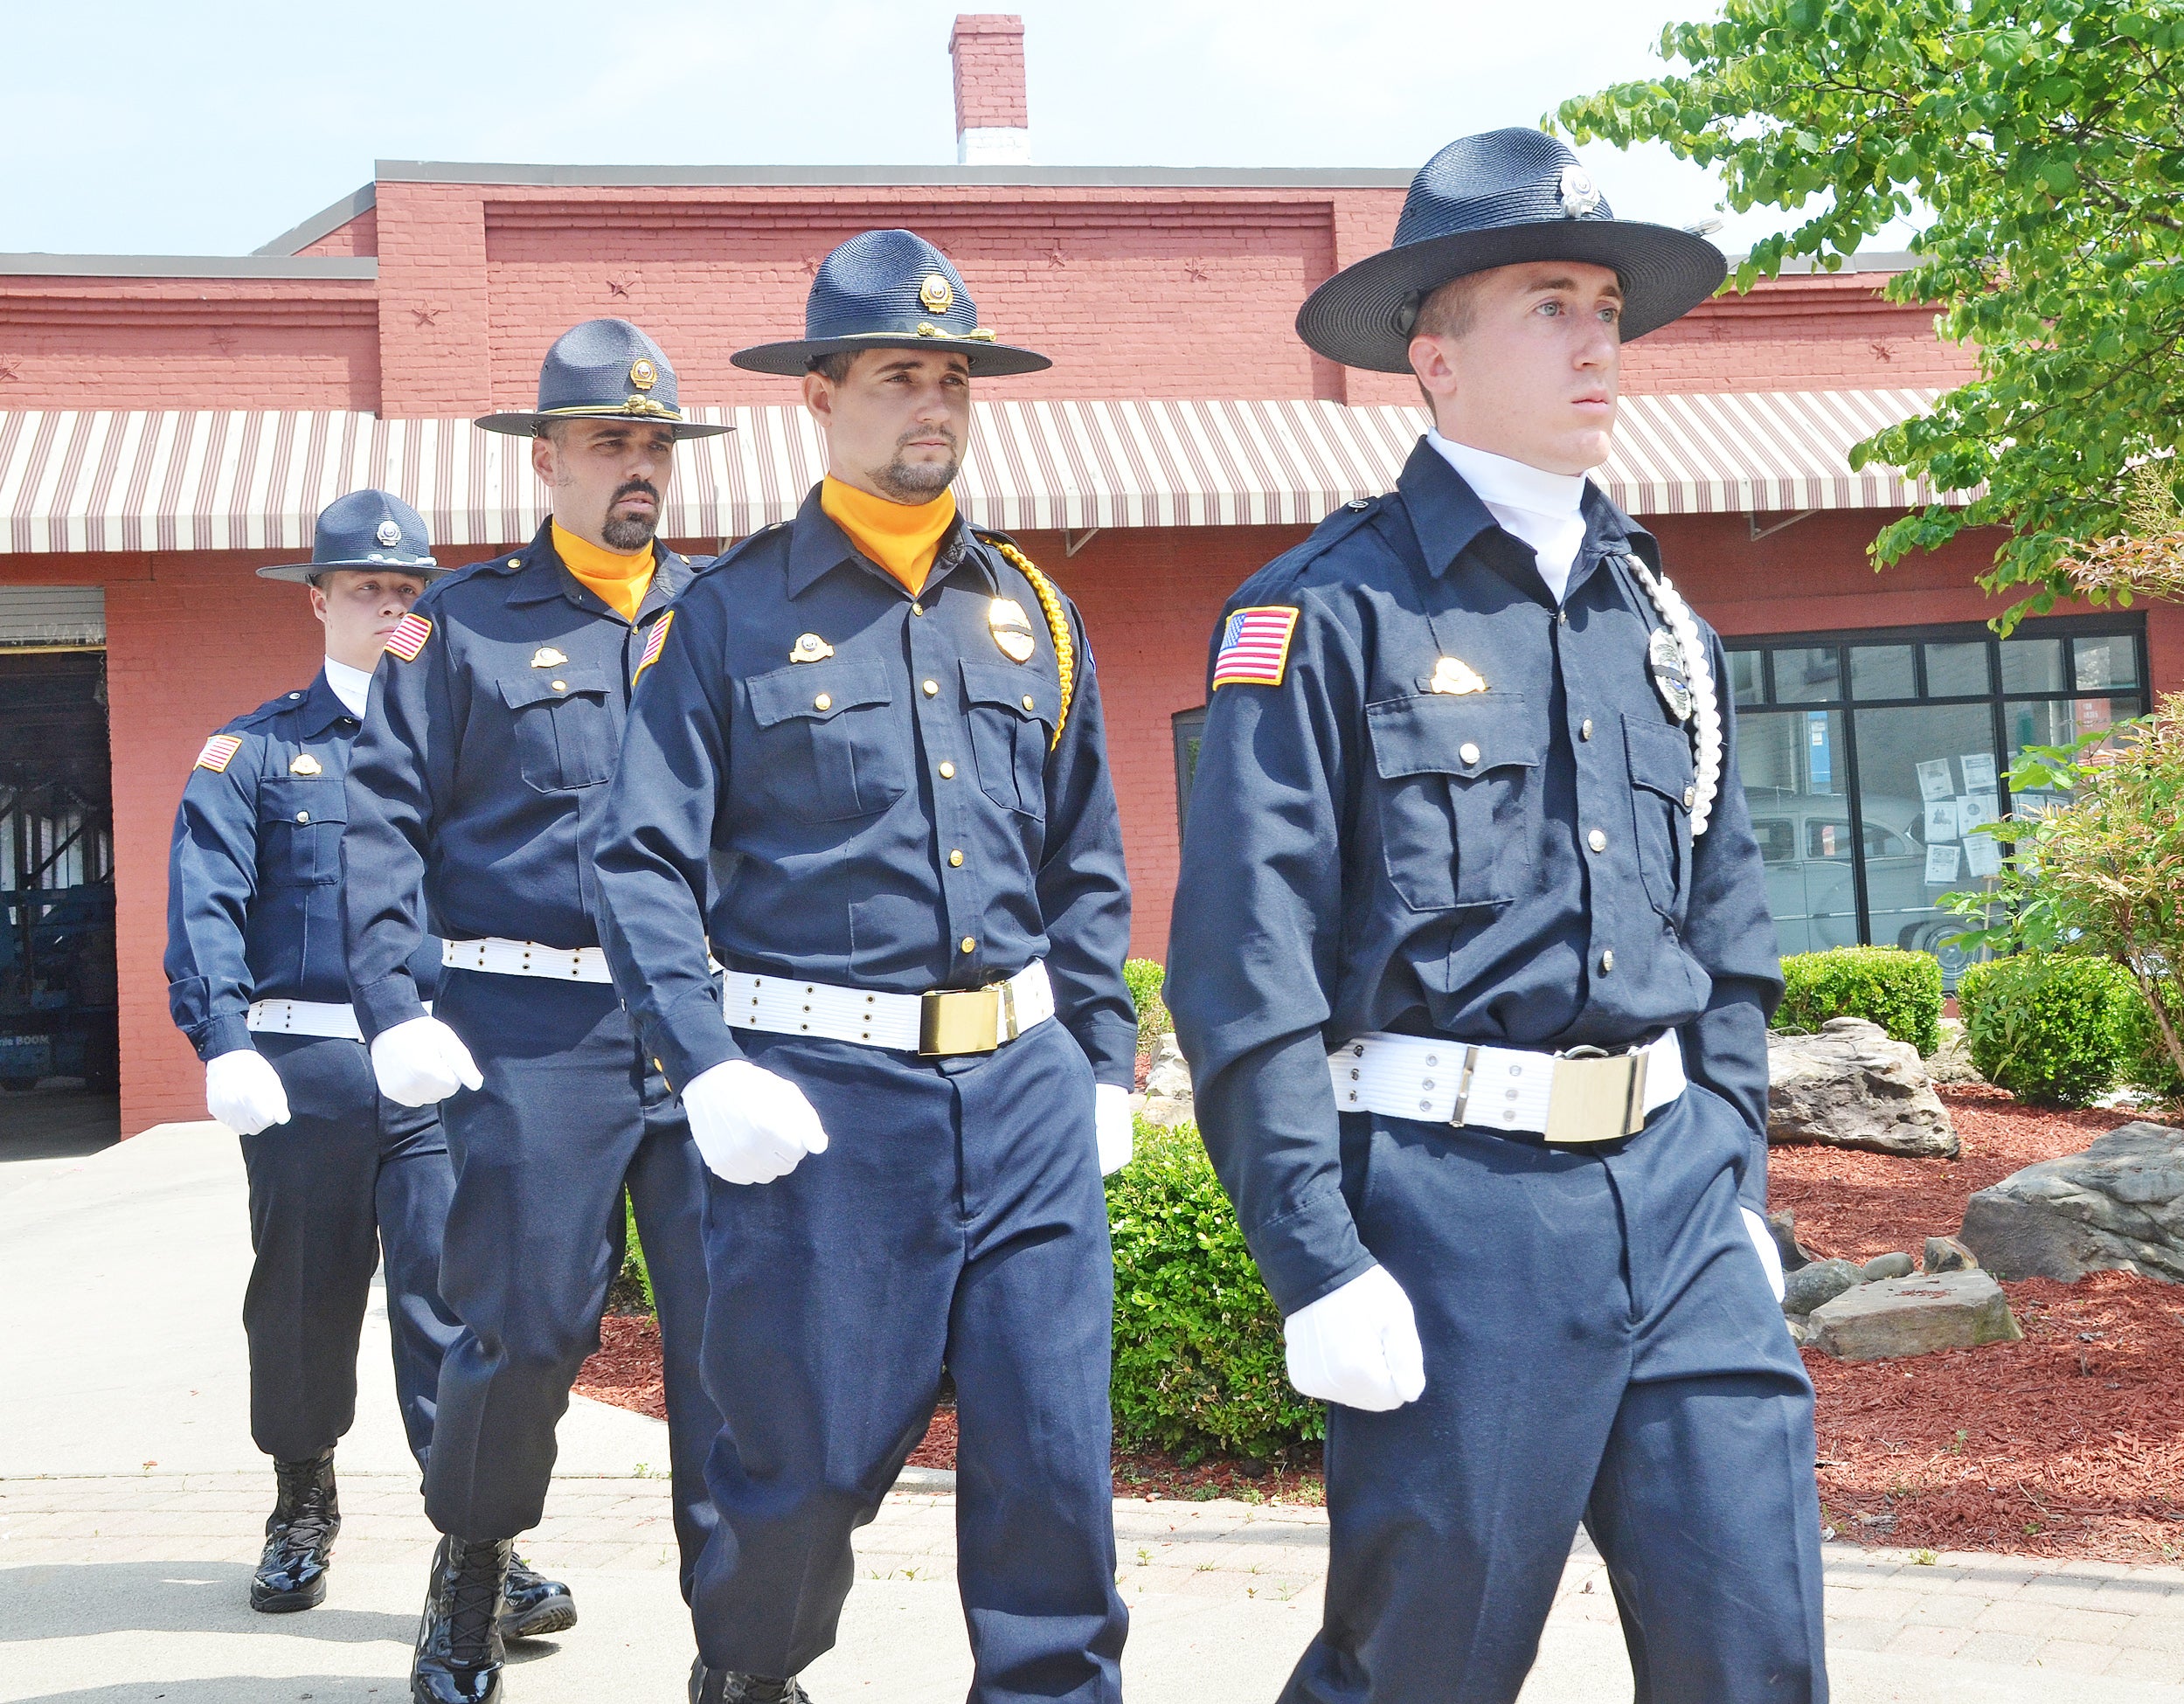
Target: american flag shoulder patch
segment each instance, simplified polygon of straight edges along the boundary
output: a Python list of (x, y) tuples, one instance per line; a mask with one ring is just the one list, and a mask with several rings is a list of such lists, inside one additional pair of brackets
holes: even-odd
[(239, 737), (222, 734), (208, 738), (197, 758), (193, 766), (223, 773), (242, 745), (243, 740)]
[(1215, 689), (1231, 684), (1281, 685), (1285, 675), (1287, 654), (1300, 612), (1298, 607), (1278, 606), (1240, 608), (1229, 616), (1215, 660), (1212, 683)]
[(670, 609), (661, 615), (650, 630), (632, 678), (633, 687), (647, 668), (657, 661), (662, 651), (676, 613)]
[(433, 628), (430, 620), (413, 612), (405, 614), (402, 620), (388, 636), (384, 648), (405, 662), (413, 662), (421, 651)]

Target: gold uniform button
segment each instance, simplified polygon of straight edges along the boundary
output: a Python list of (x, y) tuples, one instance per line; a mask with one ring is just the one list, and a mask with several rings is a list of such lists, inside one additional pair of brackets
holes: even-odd
[(298, 811), (295, 820), (299, 823), (308, 823), (309, 820), (309, 814), (308, 811)]
[(960, 867), (964, 862), (964, 855), (960, 849), (951, 850), (948, 862), (952, 867)]
[(1682, 793), (1682, 803), (1688, 809), (1695, 804), (1695, 788), (1688, 786)]
[(1036, 709), (1035, 699), (1030, 695), (1024, 695), (1021, 700), (1023, 706), (1026, 712), (1033, 712)]
[(925, 696), (930, 697), (937, 695), (939, 689), (938, 682), (930, 678), (921, 682), (921, 689)]
[(556, 680), (550, 683), (551, 689), (557, 692), (565, 692), (567, 689), (566, 681)]
[(1614, 966), (1614, 955), (1612, 949), (1604, 950), (1600, 956), (1599, 967), (1603, 974), (1612, 973)]
[(830, 695), (823, 692), (815, 697), (815, 708), (822, 712), (830, 710), (833, 702)]
[(939, 773), (942, 779), (953, 779), (955, 774), (955, 766), (953, 762), (945, 760), (939, 765)]
[(926, 613), (921, 601), (913, 601), (912, 609), (913, 615), (921, 616)]
[(1596, 854), (1605, 852), (1607, 847), (1607, 837), (1604, 832), (1596, 828), (1588, 835), (1587, 842), (1591, 849)]
[(1466, 742), (1460, 746), (1459, 754), (1462, 762), (1467, 765), (1474, 765), (1478, 764), (1481, 755), (1480, 751), (1477, 745)]
[(1582, 740), (1590, 741), (1593, 735), (1593, 721), (1589, 717), (1581, 721), (1580, 736)]
[(974, 951), (977, 944), (974, 939), (970, 937), (964, 937), (960, 943), (961, 952), (967, 954)]

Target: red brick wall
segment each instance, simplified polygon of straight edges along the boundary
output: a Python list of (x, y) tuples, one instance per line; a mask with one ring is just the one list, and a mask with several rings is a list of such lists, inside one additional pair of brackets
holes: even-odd
[(972, 128), (1026, 128), (1029, 124), (1023, 39), (1024, 31), (1020, 16), (995, 14), (958, 14), (950, 38), (957, 132)]
[(354, 258), (376, 256), (378, 249), (377, 207), (367, 209), (350, 221), (297, 251), (300, 255)]

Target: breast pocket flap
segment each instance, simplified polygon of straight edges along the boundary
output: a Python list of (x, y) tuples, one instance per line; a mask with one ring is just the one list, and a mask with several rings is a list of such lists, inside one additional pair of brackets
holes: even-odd
[(595, 666), (564, 665), (553, 669), (533, 669), (501, 678), (500, 686), (504, 703), (512, 711), (535, 704), (586, 696), (605, 696), (611, 685), (605, 671)]
[(849, 710), (886, 705), (893, 699), (885, 673), (877, 661), (850, 658), (819, 664), (798, 664), (747, 680), (745, 688), (753, 720), (759, 728), (769, 728), (799, 717), (816, 721), (827, 721)]
[(261, 783), (259, 793), (259, 815), (261, 822), (290, 824), (347, 823), (346, 789), (342, 779), (273, 779)]
[(1547, 730), (1529, 712), (1525, 696), (1519, 694), (1447, 695), (1428, 694), (1384, 701), (1366, 707), (1376, 772), (1386, 779), (1420, 774), (1476, 775), (1497, 769), (1536, 767), (1543, 760)]
[(1002, 709), (1019, 719), (1036, 719), (1052, 728), (1059, 719), (1059, 682), (1023, 667), (962, 660), (960, 666), (966, 699), (969, 704)]

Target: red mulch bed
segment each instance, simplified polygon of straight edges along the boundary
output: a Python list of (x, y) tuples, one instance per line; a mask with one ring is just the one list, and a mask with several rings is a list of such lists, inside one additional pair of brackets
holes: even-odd
[(608, 1313), (600, 1322), (601, 1348), (584, 1362), (573, 1388), (576, 1395), (666, 1420), (663, 1366), (657, 1320), (645, 1314)]

